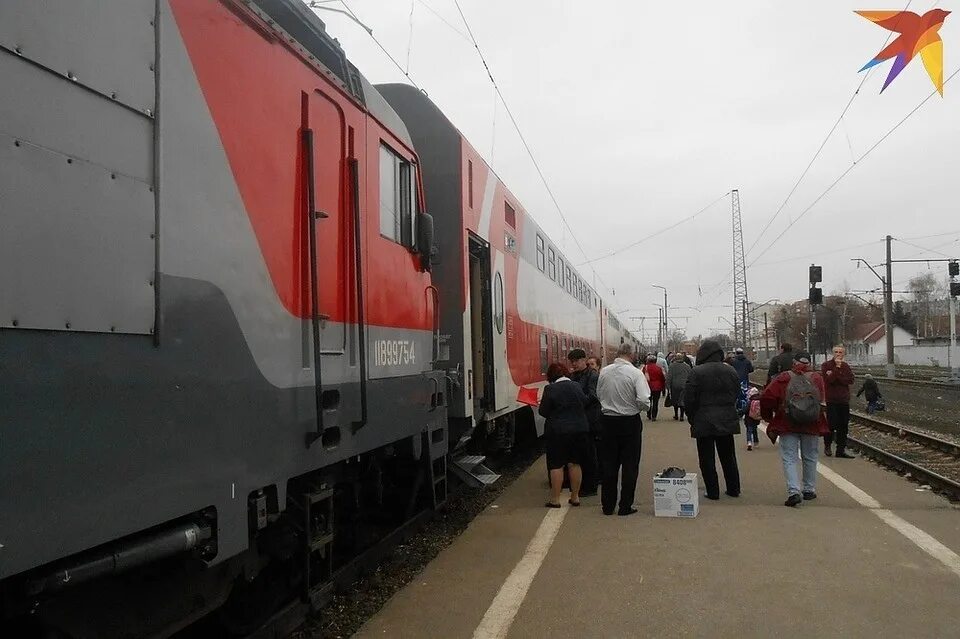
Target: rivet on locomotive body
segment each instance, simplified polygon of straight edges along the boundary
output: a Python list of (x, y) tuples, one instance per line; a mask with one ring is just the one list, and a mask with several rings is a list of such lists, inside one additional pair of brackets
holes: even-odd
[(115, 92), (111, 92), (111, 99), (116, 100), (117, 98), (117, 93)]
[(20, 46), (16, 46), (14, 50), (17, 55), (22, 55), (22, 49)]
[(72, 164), (73, 163), (73, 159), (68, 157), (66, 161), (67, 161), (68, 164)]
[(71, 328), (71, 324), (70, 322), (66, 322), (65, 324), (65, 328), (69, 329)]
[(13, 319), (12, 322), (12, 326), (16, 327), (19, 325), (19, 321), (17, 319)]
[(147, 116), (151, 116), (152, 118), (152, 110), (148, 108), (147, 107), (144, 111)]
[(149, 70), (152, 71), (156, 70), (155, 69), (155, 66), (152, 62), (149, 66)]
[(111, 179), (114, 180), (117, 178), (116, 173), (111, 173)]
[(67, 76), (70, 80), (75, 81), (77, 81), (77, 77), (73, 72), (68, 70), (67, 72)]
[(115, 326), (111, 326), (110, 329), (111, 332), (116, 332), (116, 328)]
[(16, 147), (20, 147), (21, 145), (20, 141), (19, 140), (15, 140), (14, 142), (14, 146)]

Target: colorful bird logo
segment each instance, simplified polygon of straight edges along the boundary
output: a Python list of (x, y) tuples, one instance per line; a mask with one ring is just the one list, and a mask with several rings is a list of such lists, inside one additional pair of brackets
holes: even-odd
[(916, 55), (920, 54), (928, 74), (939, 93), (943, 96), (943, 43), (938, 32), (949, 12), (939, 9), (934, 9), (925, 13), (922, 17), (913, 12), (901, 11), (857, 11), (856, 13), (886, 29), (900, 35), (862, 68), (861, 72), (894, 57), (895, 61), (881, 90), (881, 94)]

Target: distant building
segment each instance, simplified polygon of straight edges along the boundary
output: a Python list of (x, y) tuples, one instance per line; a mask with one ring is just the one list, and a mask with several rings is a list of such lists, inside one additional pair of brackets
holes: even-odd
[[(883, 322), (869, 322), (855, 326), (850, 337), (845, 344), (849, 360), (862, 363), (882, 363), (886, 361), (887, 347), (885, 327)], [(893, 338), (895, 353), (898, 347), (910, 346), (914, 344), (915, 337), (909, 332), (899, 326), (893, 325)]]

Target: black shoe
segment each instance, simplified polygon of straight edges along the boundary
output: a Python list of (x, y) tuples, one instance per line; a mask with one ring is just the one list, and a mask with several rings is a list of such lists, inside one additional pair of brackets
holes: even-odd
[(826, 446), (824, 450), (824, 452), (827, 457), (831, 457), (833, 455), (831, 447), (827, 446)]
[(611, 509), (612, 510), (603, 509), (602, 511), (604, 515), (608, 516), (612, 516), (614, 513), (615, 512)]
[(626, 516), (634, 514), (639, 510), (633, 507), (629, 508), (625, 509), (622, 508), (618, 510), (618, 516)]
[(704, 493), (704, 497), (707, 499), (712, 500), (718, 500), (720, 499), (719, 495), (713, 496), (707, 493)]
[(785, 506), (792, 507), (796, 507), (802, 503), (803, 499), (800, 494), (791, 494), (788, 498), (784, 503)]
[(726, 493), (725, 494), (731, 497), (737, 498), (740, 496), (740, 492), (734, 492), (728, 490), (724, 492)]
[(802, 495), (803, 496), (803, 500), (807, 501), (816, 499), (818, 495), (814, 492), (808, 491), (804, 491)]
[(856, 457), (855, 456), (849, 453), (844, 450), (838, 450), (835, 456), (835, 457), (840, 458), (852, 459)]

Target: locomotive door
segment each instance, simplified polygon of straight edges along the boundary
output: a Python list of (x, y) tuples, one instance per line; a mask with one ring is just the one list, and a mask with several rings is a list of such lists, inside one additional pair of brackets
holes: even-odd
[(495, 408), (495, 393), (493, 337), (493, 316), (491, 300), (491, 279), (490, 244), (470, 232), (469, 237), (469, 277), (472, 363), (473, 369), (472, 390), (474, 406), (474, 416), (477, 421), (482, 420), (485, 412)]
[(320, 355), (343, 356), (346, 348), (347, 299), (350, 289), (346, 284), (349, 280), (348, 260), (351, 254), (345, 249), (350, 239), (350, 222), (347, 209), (346, 144), (344, 115), (338, 104), (318, 90), (303, 99), (310, 104), (304, 109), (307, 146), (305, 167), (307, 178), (307, 211), (309, 226), (307, 232), (311, 245), (307, 247), (307, 266), (310, 279), (315, 278), (316, 287), (307, 297), (317, 297), (317, 313), (314, 321), (319, 324)]

